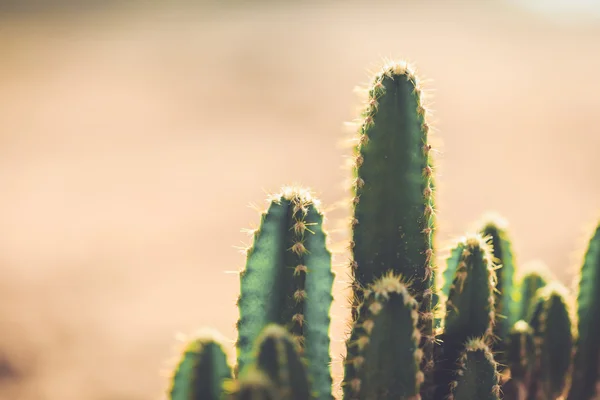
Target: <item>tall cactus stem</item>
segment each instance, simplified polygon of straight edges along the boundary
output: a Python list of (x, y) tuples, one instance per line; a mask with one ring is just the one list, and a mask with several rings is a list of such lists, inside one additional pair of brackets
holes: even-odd
[[(351, 250), (353, 257), (352, 270), (354, 294), (353, 299), (353, 322), (359, 324), (358, 307), (363, 301), (362, 289), (368, 286), (391, 270), (411, 282), (411, 294), (419, 304), (419, 329), (422, 335), (423, 367), (429, 377), (433, 367), (432, 352), (434, 339), (432, 309), (434, 257), (433, 252), (434, 222), (434, 188), (431, 149), (428, 139), (430, 127), (426, 117), (427, 113), (422, 100), (422, 87), (411, 66), (404, 62), (386, 64), (376, 76), (369, 90), (369, 96), (359, 131), (359, 140), (355, 152), (355, 170)], [(356, 357), (355, 349), (348, 348), (349, 358)]]

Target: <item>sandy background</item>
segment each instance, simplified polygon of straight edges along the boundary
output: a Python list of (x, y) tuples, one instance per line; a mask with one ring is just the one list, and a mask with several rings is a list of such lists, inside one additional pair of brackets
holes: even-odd
[[(572, 264), (580, 261), (584, 229), (594, 223), (600, 201), (597, 152), (600, 145), (600, 24), (593, 18), (567, 20), (534, 13), (504, 2), (317, 2), (245, 3), (156, 6), (140, 2), (123, 9), (96, 5), (76, 8), (63, 1), (61, 7), (3, 0), (0, 4), (0, 399), (22, 400), (135, 400), (160, 398), (166, 382), (160, 375), (173, 353), (176, 332), (189, 333), (204, 325), (216, 327), (232, 341), (235, 337), (237, 277), (229, 272), (243, 267), (244, 257), (236, 248), (249, 242), (242, 230), (259, 221), (250, 203), (263, 206), (267, 194), (290, 182), (311, 186), (330, 210), (328, 225), (335, 251), (344, 247), (343, 219), (349, 217), (345, 208), (348, 150), (340, 145), (349, 136), (342, 123), (356, 117), (359, 100), (352, 88), (369, 80), (366, 71), (378, 67), (383, 57), (408, 58), (428, 80), (437, 138), (443, 141), (438, 157), (439, 249), (468, 229), (483, 212), (494, 209), (508, 218), (519, 264), (541, 257), (566, 284), (572, 279)], [(332, 336), (341, 341), (345, 303), (342, 297), (334, 306)], [(337, 290), (344, 286), (344, 253), (336, 256)], [(336, 343), (334, 356), (343, 348)]]

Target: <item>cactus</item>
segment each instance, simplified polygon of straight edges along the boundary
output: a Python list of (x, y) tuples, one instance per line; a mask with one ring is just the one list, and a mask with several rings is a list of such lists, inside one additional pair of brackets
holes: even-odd
[[(342, 389), (344, 400), (498, 400), (503, 387), (505, 400), (551, 400), (563, 394), (570, 381), (572, 337), (568, 295), (547, 282), (548, 278), (535, 271), (526, 275), (518, 288), (514, 283), (515, 263), (505, 228), (495, 221), (486, 224), (474, 234), (467, 235), (451, 252), (442, 275), (436, 270), (433, 241), (435, 228), (432, 149), (428, 139), (429, 129), (419, 79), (405, 62), (387, 64), (374, 78), (358, 132), (355, 158), (351, 227), (351, 317)], [(193, 368), (201, 358), (197, 352), (186, 352), (173, 380), (169, 398), (247, 400), (331, 400), (335, 392), (332, 385), (329, 331), (333, 276), (319, 202), (305, 189), (287, 188), (271, 199), (247, 252), (246, 267), (240, 276), (240, 289), (236, 371), (232, 380), (223, 352), (212, 352), (212, 370)], [(578, 300), (579, 330), (572, 389), (568, 400), (590, 400), (595, 393), (600, 351), (600, 326), (596, 317), (600, 310), (600, 268), (600, 225), (591, 241), (582, 269)], [(210, 386), (210, 395), (193, 390)]]
[(534, 341), (533, 330), (526, 321), (520, 320), (514, 325), (509, 334), (507, 345), (507, 365), (511, 373), (511, 380), (515, 381), (515, 385), (518, 385), (522, 388), (519, 390), (526, 390), (530, 385), (536, 360), (536, 350)]
[(274, 385), (270, 380), (266, 374), (256, 369), (251, 369), (246, 371), (243, 377), (241, 377), (235, 388), (231, 392), (231, 398), (238, 400), (278, 400), (279, 397)]
[(550, 282), (549, 273), (543, 263), (539, 262), (527, 265), (524, 269), (527, 268), (527, 272), (523, 276), (520, 282), (519, 289), (520, 296), (519, 303), (519, 316), (521, 320), (526, 320), (530, 317), (536, 296), (537, 291), (545, 286)]
[[(352, 237), (353, 323), (356, 327), (362, 323), (358, 310), (364, 300), (363, 289), (390, 272), (411, 282), (410, 293), (419, 304), (419, 317), (418, 328), (422, 337), (423, 364), (426, 374), (432, 373), (433, 335), (432, 296), (433, 292), (433, 238), (434, 224), (432, 167), (428, 139), (429, 126), (426, 119), (426, 112), (421, 99), (421, 88), (418, 79), (406, 62), (386, 65), (376, 76), (370, 89), (368, 101), (359, 130), (359, 140), (355, 152), (355, 171), (352, 229)], [(348, 363), (358, 356), (356, 347), (347, 346)], [(348, 385), (355, 377), (352, 369), (347, 369), (343, 384)]]
[(548, 286), (540, 291), (535, 305), (532, 314), (529, 324), (533, 330), (536, 353), (536, 361), (534, 371), (533, 389), (530, 388), (530, 396), (539, 399), (555, 399), (562, 395), (567, 383), (567, 375), (571, 365), (572, 331), (565, 291), (556, 284)]
[(600, 314), (600, 224), (598, 224), (590, 241), (581, 269), (579, 281), (579, 291), (577, 299), (578, 306), (577, 310), (578, 320), (578, 336), (575, 355), (572, 385), (567, 400), (590, 400), (599, 394), (597, 388), (600, 375), (600, 318), (597, 318)]
[(298, 353), (298, 342), (283, 327), (276, 325), (269, 325), (263, 331), (257, 340), (256, 363), (256, 368), (265, 373), (269, 377), (275, 388), (279, 398), (287, 400), (308, 400), (310, 397), (310, 391), (306, 369)]
[(490, 350), (483, 340), (476, 338), (465, 343), (465, 348), (459, 360), (459, 368), (458, 379), (450, 384), (451, 393), (447, 398), (449, 400), (499, 400), (500, 392), (499, 379), (496, 362)]
[(303, 348), (303, 355), (311, 360), (307, 368), (314, 389), (320, 399), (330, 399), (332, 380), (330, 371), (329, 340), (329, 314), (332, 298), (333, 274), (331, 270), (331, 255), (325, 244), (326, 238), (322, 228), (323, 215), (318, 208), (318, 204), (308, 191), (289, 187), (272, 199), (268, 211), (262, 215), (261, 225), (254, 235), (254, 243), (248, 251), (246, 269), (241, 275), (241, 294), (238, 302), (240, 313), (238, 324), (238, 367), (242, 369), (253, 362), (253, 346), (259, 335), (268, 324), (275, 323), (286, 327), (299, 341)]
[(345, 376), (347, 380), (344, 390), (347, 398), (374, 399), (399, 398), (416, 398), (424, 378), (420, 368), (422, 351), (419, 347), (420, 333), (417, 328), (418, 316), (418, 304), (410, 294), (406, 283), (392, 273), (387, 274), (370, 285), (364, 294), (364, 300), (360, 306), (361, 324), (355, 325), (348, 345), (355, 349), (353, 358), (347, 362)]
[(480, 236), (476, 235), (463, 239), (457, 247), (462, 249), (446, 303), (446, 311), (444, 332), (441, 336), (442, 344), (437, 360), (435, 377), (436, 381), (436, 399), (451, 396), (451, 383), (457, 381), (460, 370), (457, 366), (457, 362), (465, 350), (465, 345), (473, 338), (478, 338), (481, 343), (489, 342), (495, 318), (494, 293), (496, 278), (489, 247)]
[(511, 327), (518, 321), (518, 304), (514, 299), (514, 278), (515, 268), (511, 243), (506, 230), (506, 224), (502, 218), (492, 215), (487, 217), (487, 222), (485, 222), (481, 232), (484, 237), (491, 237), (491, 242), (494, 261), (499, 267), (496, 273), (497, 275), (496, 299), (495, 303), (496, 311), (496, 320), (494, 330), (494, 334), (498, 340), (493, 344), (492, 348), (498, 358), (504, 362), (502, 357), (505, 353), (505, 349), (504, 345)]
[(212, 334), (203, 334), (186, 344), (181, 360), (176, 369), (172, 378), (170, 392), (170, 398), (174, 400), (204, 399), (209, 400), (218, 400), (222, 398), (225, 381), (233, 376), (221, 344), (216, 340)]

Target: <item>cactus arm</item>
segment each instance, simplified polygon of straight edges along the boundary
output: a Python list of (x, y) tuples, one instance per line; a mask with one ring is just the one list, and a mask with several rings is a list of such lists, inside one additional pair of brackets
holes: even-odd
[(520, 314), (521, 319), (526, 320), (529, 318), (532, 311), (532, 308), (535, 304), (535, 300), (537, 291), (547, 285), (547, 279), (537, 272), (530, 272), (523, 277), (520, 290), (521, 291)]
[(170, 399), (175, 400), (218, 400), (222, 399), (224, 382), (232, 377), (231, 370), (227, 362), (226, 356), (220, 344), (211, 338), (205, 337), (200, 337), (188, 343), (184, 351), (180, 362), (175, 371), (173, 376), (169, 393)]
[(306, 400), (310, 399), (310, 391), (306, 369), (298, 353), (298, 342), (288, 333), (284, 327), (272, 324), (266, 327), (257, 341), (257, 350), (256, 367), (267, 375), (275, 386), (280, 396), (281, 400)]
[(446, 267), (443, 273), (443, 281), (442, 292), (447, 298), (450, 292), (450, 289), (453, 283), (454, 277), (460, 261), (464, 248), (464, 242), (460, 241), (451, 251), (449, 256), (446, 261)]
[(234, 389), (232, 390), (232, 394), (229, 398), (233, 400), (280, 400), (274, 385), (267, 375), (256, 369), (248, 369), (236, 384)]
[(524, 320), (520, 320), (514, 325), (509, 334), (507, 344), (507, 365), (510, 370), (512, 379), (521, 382), (525, 387), (529, 386), (534, 367), (536, 356), (536, 352), (532, 328)]
[(435, 379), (436, 387), (436, 398), (444, 398), (450, 395), (450, 384), (457, 379), (456, 363), (464, 349), (465, 342), (474, 337), (480, 337), (485, 341), (491, 337), (494, 319), (494, 289), (496, 278), (490, 250), (488, 244), (478, 235), (465, 238), (461, 245), (463, 249), (453, 280), (446, 305), (446, 317), (444, 334), (441, 336), (443, 341), (441, 351), (437, 358)]
[(536, 350), (536, 359), (533, 380), (530, 386), (530, 394), (549, 399), (555, 399), (562, 395), (566, 388), (568, 375), (571, 367), (571, 362), (573, 339), (571, 322), (567, 305), (565, 289), (556, 284), (547, 286), (538, 293), (538, 298), (534, 307), (530, 324), (533, 330)]
[(491, 346), (493, 352), (498, 362), (499, 369), (503, 369), (506, 364), (505, 356), (506, 352), (505, 345), (510, 329), (518, 319), (519, 315), (519, 304), (514, 297), (516, 286), (514, 280), (515, 266), (511, 243), (502, 220), (496, 217), (488, 221), (481, 230), (482, 236), (491, 238), (491, 243), (493, 251), (493, 260), (499, 267), (496, 272), (497, 276), (496, 297), (495, 305), (496, 309), (496, 319), (494, 327), (494, 335), (497, 339)]
[(354, 327), (349, 345), (357, 349), (355, 358), (347, 360), (346, 380), (343, 385), (345, 398), (354, 399), (417, 399), (424, 377), (420, 369), (422, 351), (419, 347), (420, 333), (417, 328), (418, 316), (418, 304), (410, 295), (406, 285), (402, 283), (400, 278), (390, 273), (369, 286), (365, 299), (360, 309), (362, 323)]
[(323, 216), (318, 208), (318, 204), (307, 191), (288, 188), (273, 199), (268, 210), (262, 217), (260, 228), (255, 234), (253, 246), (249, 251), (245, 270), (241, 276), (241, 293), (238, 303), (240, 314), (238, 325), (238, 363), (240, 371), (254, 360), (253, 344), (266, 326), (272, 322), (284, 326), (304, 347), (306, 357), (311, 360), (308, 367), (310, 380), (314, 383), (318, 399), (326, 400), (331, 399), (331, 380), (329, 346), (329, 315), (332, 298), (333, 275), (331, 271), (331, 254), (326, 247), (326, 237), (322, 228)]
[(502, 267), (497, 270), (496, 314), (498, 318), (495, 325), (494, 334), (502, 340), (506, 339), (510, 329), (518, 319), (517, 309), (518, 305), (513, 299), (515, 265), (511, 243), (508, 237), (506, 230), (502, 227), (502, 223), (498, 221), (493, 221), (486, 224), (482, 230), (482, 236), (487, 237), (491, 237), (491, 243), (493, 251), (494, 262)]
[(581, 270), (579, 280), (579, 291), (577, 299), (578, 329), (578, 336), (576, 350), (574, 359), (573, 382), (569, 393), (568, 400), (589, 400), (595, 396), (597, 383), (600, 372), (600, 339), (600, 321), (598, 317), (600, 313), (600, 223), (596, 229), (590, 241)]
[(462, 354), (459, 362), (460, 372), (458, 375), (458, 379), (451, 384), (451, 394), (447, 400), (499, 400), (500, 396), (499, 377), (497, 371), (497, 365), (487, 345), (481, 339), (473, 339), (466, 343), (464, 352)]
[(330, 320), (330, 310), (333, 299), (332, 288), (334, 276), (331, 270), (331, 255), (325, 246), (326, 238), (322, 228), (323, 216), (312, 207), (307, 214), (307, 219), (311, 225), (312, 234), (306, 235), (306, 247), (311, 250), (305, 255), (305, 262), (310, 267), (307, 272), (305, 287), (308, 295), (305, 300), (305, 323), (304, 332), (305, 342), (304, 355), (308, 362), (307, 369), (313, 392), (312, 397), (319, 400), (332, 400), (332, 378), (330, 370), (331, 359), (330, 354), (330, 338), (329, 334)]

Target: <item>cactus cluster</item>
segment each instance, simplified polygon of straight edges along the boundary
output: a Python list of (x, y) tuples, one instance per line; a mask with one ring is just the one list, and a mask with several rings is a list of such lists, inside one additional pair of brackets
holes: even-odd
[(427, 137), (430, 129), (419, 80), (406, 62), (389, 63), (373, 78), (354, 149), (353, 187), (349, 273), (351, 277), (351, 318), (340, 394), (336, 392), (331, 370), (329, 326), (334, 276), (319, 202), (305, 189), (287, 188), (271, 199), (247, 252), (246, 268), (240, 275), (237, 365), (232, 369), (227, 364), (222, 342), (204, 335), (193, 339), (185, 349), (171, 380), (168, 395), (172, 400), (264, 399), (283, 400), (329, 400), (337, 396), (349, 400), (423, 399), (428, 400), (543, 400), (548, 399), (589, 400), (596, 398), (600, 364), (600, 228), (596, 229), (583, 263), (577, 297), (577, 320), (571, 315), (571, 295), (538, 268), (519, 275), (505, 224), (495, 220), (485, 220), (474, 233), (467, 234), (452, 248), (442, 271), (437, 267), (433, 236), (436, 232), (432, 148)]

